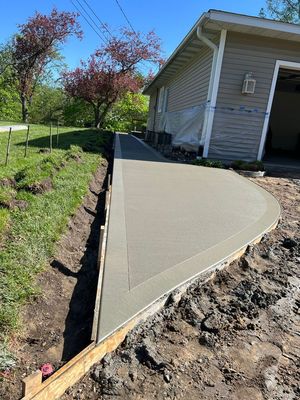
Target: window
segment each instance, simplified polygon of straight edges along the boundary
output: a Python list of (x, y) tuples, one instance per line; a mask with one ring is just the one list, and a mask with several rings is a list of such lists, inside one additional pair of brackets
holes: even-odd
[(163, 110), (164, 96), (164, 91), (165, 93), (164, 87), (161, 87), (159, 91), (158, 104), (158, 111), (160, 114)]

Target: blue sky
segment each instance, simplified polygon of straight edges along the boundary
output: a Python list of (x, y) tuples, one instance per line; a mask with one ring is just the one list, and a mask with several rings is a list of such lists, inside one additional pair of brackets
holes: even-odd
[[(264, 0), (225, 1), (199, 0), (153, 0), (149, 1), (141, 0), (119, 0), (126, 13), (135, 29), (145, 32), (154, 29), (162, 40), (165, 57), (168, 57), (187, 33), (201, 14), (210, 8), (235, 12), (252, 15), (257, 15), (261, 7), (265, 4)], [(70, 0), (15, 0), (11, 1), (7, 0), (2, 6), (1, 11), (0, 38), (3, 42), (11, 36), (16, 30), (16, 25), (23, 22), (37, 10), (43, 13), (48, 13), (55, 6), (61, 10), (67, 10), (76, 11)], [(62, 52), (69, 67), (73, 68), (78, 65), (81, 59), (85, 59), (98, 47), (101, 42), (99, 38), (81, 16), (80, 21), (84, 34), (84, 40), (70, 39), (65, 45)], [(109, 24), (112, 30), (116, 29), (127, 24), (117, 5), (115, 0), (86, 0), (94, 10), (101, 20)]]

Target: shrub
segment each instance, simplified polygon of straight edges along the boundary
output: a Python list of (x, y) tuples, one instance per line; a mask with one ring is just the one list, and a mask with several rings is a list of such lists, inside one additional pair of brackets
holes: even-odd
[(213, 160), (203, 159), (197, 160), (199, 159), (196, 159), (191, 162), (192, 165), (196, 165), (201, 166), (215, 168), (224, 168), (224, 166), (222, 162), (218, 160)]
[(253, 172), (260, 171), (264, 171), (265, 169), (263, 163), (260, 161), (247, 162), (245, 161), (239, 160), (235, 160), (231, 165), (232, 168), (236, 170), (251, 171), (255, 171)]

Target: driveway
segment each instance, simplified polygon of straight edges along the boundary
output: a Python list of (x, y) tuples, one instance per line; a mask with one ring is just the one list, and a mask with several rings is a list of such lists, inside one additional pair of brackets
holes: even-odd
[(170, 291), (206, 271), (220, 265), (251, 243), (259, 238), (277, 223), (280, 213), (280, 206), (273, 196), (257, 185), (231, 171), (168, 162), (159, 154), (133, 136), (118, 133), (116, 140), (110, 217), (99, 321), (98, 341), (103, 339), (148, 306)]
[(5, 132), (9, 131), (9, 130), (11, 127), (13, 132), (14, 131), (27, 130), (28, 125), (8, 125), (6, 126), (0, 126), (0, 132)]

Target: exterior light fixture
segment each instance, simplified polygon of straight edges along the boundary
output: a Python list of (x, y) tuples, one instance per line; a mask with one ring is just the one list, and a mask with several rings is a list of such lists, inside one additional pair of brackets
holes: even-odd
[(254, 94), (255, 92), (256, 81), (253, 77), (253, 73), (251, 72), (245, 74), (245, 78), (244, 78), (242, 90), (242, 94)]

